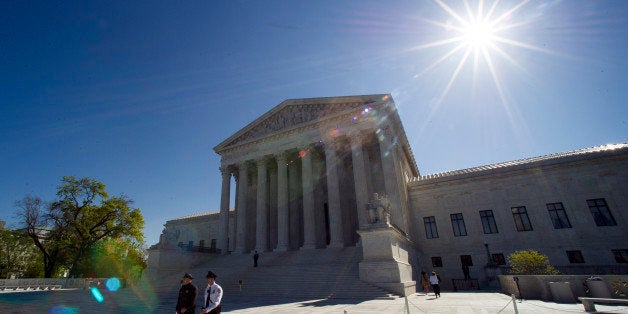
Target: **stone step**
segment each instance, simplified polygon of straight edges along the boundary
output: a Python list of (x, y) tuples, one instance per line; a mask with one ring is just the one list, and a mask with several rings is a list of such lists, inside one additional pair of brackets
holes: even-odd
[[(260, 297), (336, 298), (361, 298), (365, 299), (382, 298), (396, 298), (388, 292), (359, 280), (358, 264), (361, 259), (361, 248), (350, 247), (341, 249), (307, 250), (280, 252), (260, 252), (259, 267), (252, 267), (253, 262), (251, 254), (239, 254), (215, 255), (208, 256), (189, 270), (169, 268), (153, 272), (162, 276), (156, 276), (154, 286), (156, 291), (170, 292), (178, 290), (178, 282), (185, 271), (196, 277), (195, 282), (198, 286), (203, 286), (205, 273), (210, 270), (218, 275), (217, 281), (223, 288), (226, 294)], [(238, 284), (239, 280), (243, 281), (242, 287)]]

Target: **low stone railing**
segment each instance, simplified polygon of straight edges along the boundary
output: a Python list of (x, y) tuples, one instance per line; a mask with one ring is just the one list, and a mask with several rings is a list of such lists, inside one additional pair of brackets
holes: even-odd
[(0, 291), (15, 290), (13, 291), (22, 290), (51, 290), (60, 288), (69, 289), (86, 289), (92, 286), (102, 286), (108, 278), (21, 278), (19, 279), (0, 279)]

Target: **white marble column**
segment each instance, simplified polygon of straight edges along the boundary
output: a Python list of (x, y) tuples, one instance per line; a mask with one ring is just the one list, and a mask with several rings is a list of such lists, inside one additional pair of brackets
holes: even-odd
[(333, 139), (327, 139), (325, 142), (326, 168), (327, 190), (329, 219), (330, 237), (330, 243), (327, 247), (334, 248), (341, 248), (344, 246), (342, 216), (340, 205), (340, 189), (338, 173), (338, 160), (335, 149)]
[(257, 201), (256, 222), (257, 220), (256, 229), (256, 250), (260, 252), (268, 251), (268, 206), (267, 197), (268, 193), (266, 157), (263, 157), (256, 160), (258, 173), (257, 186)]
[(288, 184), (287, 157), (285, 152), (281, 152), (276, 155), (277, 167), (278, 167), (277, 174), (277, 183), (278, 187), (277, 192), (277, 196), (278, 226), (277, 224), (278, 232), (278, 241), (276, 251), (287, 251), (289, 244), (289, 227), (288, 194)]
[(390, 222), (402, 229), (402, 231), (407, 232), (405, 225), (399, 194), (400, 185), (398, 183), (398, 176), (396, 172), (396, 158), (398, 157), (395, 150), (396, 149), (392, 132), (388, 129), (384, 129), (382, 134), (378, 136), (379, 140), (381, 159), (386, 192), (386, 196), (391, 203)]
[(220, 214), (219, 226), (218, 247), (222, 254), (226, 254), (228, 251), (229, 217), (230, 194), (231, 178), (231, 169), (227, 166), (223, 165), (220, 169), (222, 177), (221, 201)]
[(314, 209), (314, 203), (312, 171), (311, 147), (308, 146), (301, 149), (302, 161), (302, 178), (303, 200), (304, 243), (303, 244), (302, 249), (316, 249), (316, 229)]
[(237, 198), (238, 198), (237, 205), (238, 205), (236, 213), (237, 217), (236, 247), (235, 251), (239, 253), (245, 253), (246, 247), (246, 210), (247, 204), (248, 182), (248, 171), (246, 162), (242, 162), (239, 166), (237, 185), (237, 189), (238, 193)]
[(367, 224), (367, 216), (366, 216), (369, 197), (368, 192), (367, 179), (364, 158), (364, 154), (362, 146), (363, 137), (358, 134), (350, 134), (349, 138), (351, 143), (352, 158), (354, 181), (355, 193), (359, 226), (360, 229)]

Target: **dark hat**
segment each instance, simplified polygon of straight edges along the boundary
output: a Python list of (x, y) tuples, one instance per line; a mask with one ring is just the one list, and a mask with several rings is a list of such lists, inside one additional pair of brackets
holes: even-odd
[(193, 279), (193, 278), (189, 273), (185, 273), (183, 277), (184, 278), (186, 278)]
[(206, 278), (215, 278), (213, 279), (217, 278), (217, 275), (211, 271), (207, 271), (209, 272), (207, 273)]

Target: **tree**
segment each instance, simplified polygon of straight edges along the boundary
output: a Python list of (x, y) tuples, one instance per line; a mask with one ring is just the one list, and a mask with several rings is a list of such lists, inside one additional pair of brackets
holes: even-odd
[(90, 277), (110, 277), (114, 276), (129, 279), (136, 279), (140, 278), (142, 271), (147, 266), (145, 251), (138, 244), (122, 239), (107, 239), (97, 243), (86, 257), (82, 259), (77, 268), (79, 272)]
[(43, 203), (40, 199), (27, 196), (17, 204), (27, 232), (43, 255), (45, 277), (51, 277), (60, 265), (69, 267), (69, 276), (79, 276), (78, 268), (80, 261), (88, 256), (92, 248), (98, 243), (106, 239), (121, 239), (141, 246), (143, 242), (143, 229), (144, 221), (139, 209), (130, 207), (132, 201), (125, 196), (115, 197), (109, 197), (103, 183), (90, 178), (84, 178), (78, 179), (72, 176), (66, 176), (61, 179), (62, 184), (58, 188), (57, 199), (44, 208)]
[(547, 256), (534, 250), (521, 250), (509, 254), (507, 258), (509, 264), (511, 268), (510, 273), (514, 275), (555, 275), (559, 273), (549, 262), (549, 260)]
[(22, 232), (18, 230), (0, 229), (0, 278), (6, 278), (11, 274), (18, 274), (27, 276), (37, 272), (37, 263), (32, 262), (33, 258), (37, 252), (29, 238)]
[(15, 202), (18, 209), (18, 214), (21, 218), (24, 229), (42, 255), (43, 266), (44, 270), (44, 277), (50, 278), (57, 269), (58, 263), (62, 259), (63, 251), (63, 236), (65, 233), (66, 226), (60, 225), (50, 227), (51, 219), (49, 219), (45, 204), (40, 198), (27, 195), (22, 200)]

